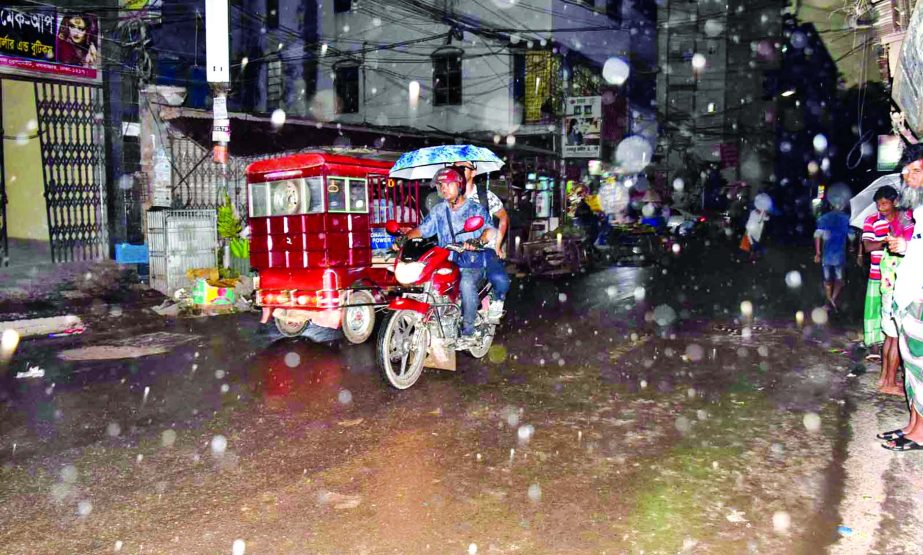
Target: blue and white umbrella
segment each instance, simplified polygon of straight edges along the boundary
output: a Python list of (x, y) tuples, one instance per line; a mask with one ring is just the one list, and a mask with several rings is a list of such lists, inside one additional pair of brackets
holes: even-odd
[(472, 162), (475, 166), (478, 175), (499, 170), (505, 163), (489, 149), (471, 145), (441, 145), (443, 146), (428, 147), (405, 153), (398, 160), (389, 172), (389, 177), (412, 180), (421, 179), (431, 179), (438, 170), (458, 162)]

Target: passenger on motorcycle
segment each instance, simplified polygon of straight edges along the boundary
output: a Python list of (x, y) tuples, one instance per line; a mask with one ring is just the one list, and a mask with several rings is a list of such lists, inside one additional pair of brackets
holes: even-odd
[[(455, 169), (443, 168), (433, 178), (433, 183), (444, 199), (434, 206), (418, 227), (407, 233), (407, 239), (436, 236), (439, 246), (476, 239), (483, 245), (496, 236), (496, 230), (491, 224), (487, 212), (480, 204), (466, 199), (464, 193), (464, 179)], [(479, 303), (478, 286), (483, 277), (486, 263), (484, 256), (464, 257), (466, 262), (462, 263), (454, 252), (452, 258), (459, 266), (461, 277), (460, 284), (462, 303), (462, 316), (463, 322), (461, 344), (474, 343), (475, 323)], [(474, 216), (481, 216), (485, 222), (484, 227), (474, 232), (463, 232), (466, 219)], [(466, 244), (467, 250), (475, 250), (474, 245)]]

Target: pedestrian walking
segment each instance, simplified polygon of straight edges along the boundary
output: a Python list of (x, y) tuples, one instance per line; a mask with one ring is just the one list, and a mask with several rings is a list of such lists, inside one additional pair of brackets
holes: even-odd
[(907, 145), (902, 158), (903, 165), (901, 176), (905, 186), (903, 195), (904, 203), (913, 209), (914, 227), (910, 241), (896, 236), (887, 237), (887, 250), (905, 256), (898, 269), (893, 292), (894, 300), (893, 306), (898, 325), (898, 343), (905, 370), (904, 385), (910, 413), (908, 424), (902, 428), (878, 434), (878, 438), (886, 440), (882, 447), (896, 451), (923, 450), (923, 358), (923, 231), (919, 222), (923, 222), (923, 144)]
[(862, 243), (864, 251), (870, 254), (870, 266), (865, 299), (863, 317), (863, 335), (864, 343), (869, 352), (867, 359), (874, 360), (880, 359), (884, 335), (881, 328), (881, 270), (880, 266), (884, 251), (885, 240), (889, 233), (890, 223), (898, 214), (893, 200), (880, 195), (890, 195), (892, 191), (896, 199), (897, 192), (893, 187), (885, 186), (876, 191), (874, 199), (877, 206), (877, 211), (866, 219), (863, 225)]
[(845, 207), (841, 201), (830, 205), (832, 209), (818, 219), (815, 234), (815, 262), (822, 265), (826, 303), (826, 307), (833, 312), (838, 311), (837, 302), (844, 286), (846, 259), (846, 249), (849, 230), (849, 216), (843, 211)]
[(746, 224), (745, 235), (749, 248), (749, 260), (754, 263), (758, 257), (762, 252), (762, 247), (761, 242), (765, 224), (770, 219), (768, 209), (757, 206), (751, 210)]

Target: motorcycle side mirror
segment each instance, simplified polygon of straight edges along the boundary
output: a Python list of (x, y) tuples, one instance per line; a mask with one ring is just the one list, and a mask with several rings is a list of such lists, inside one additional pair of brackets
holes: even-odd
[(475, 231), (483, 227), (484, 223), (484, 218), (481, 216), (472, 216), (467, 218), (463, 228), (465, 232), (470, 232)]
[(394, 220), (388, 220), (385, 225), (385, 229), (389, 235), (396, 236), (401, 234), (399, 223)]

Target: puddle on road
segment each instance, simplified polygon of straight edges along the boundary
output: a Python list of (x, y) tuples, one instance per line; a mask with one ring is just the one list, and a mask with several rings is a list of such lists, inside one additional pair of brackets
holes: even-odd
[(59, 359), (67, 361), (83, 361), (128, 359), (168, 353), (178, 346), (198, 339), (199, 336), (187, 334), (180, 334), (165, 332), (157, 332), (115, 341), (107, 344), (90, 346), (66, 350), (58, 354)]

